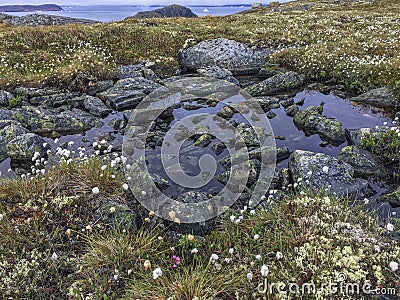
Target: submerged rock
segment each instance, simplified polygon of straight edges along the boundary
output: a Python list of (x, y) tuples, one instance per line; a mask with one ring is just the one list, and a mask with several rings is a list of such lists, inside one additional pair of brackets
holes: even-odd
[(8, 156), (13, 160), (31, 160), (35, 153), (39, 153), (39, 157), (42, 157), (46, 155), (46, 151), (50, 147), (45, 145), (45, 140), (37, 134), (31, 133), (27, 133), (17, 137), (9, 142), (6, 146)]
[(307, 108), (296, 113), (293, 119), (294, 124), (300, 129), (304, 131), (306, 135), (318, 134), (322, 140), (330, 143), (335, 146), (338, 146), (346, 141), (346, 137), (345, 130), (341, 123), (335, 118), (327, 117), (322, 115), (322, 106), (317, 107), (315, 106), (311, 106)]
[(367, 104), (379, 107), (388, 108), (395, 108), (399, 103), (396, 98), (394, 94), (391, 90), (386, 87), (382, 87), (382, 88), (375, 89), (367, 92), (355, 97), (351, 98), (351, 100), (356, 102), (361, 103)]
[(256, 74), (263, 66), (267, 56), (273, 52), (269, 49), (255, 50), (242, 43), (236, 41), (223, 38), (216, 39), (203, 41), (189, 48), (180, 51), (178, 58), (179, 65), (183, 71), (195, 71), (198, 69), (215, 65), (226, 69), (230, 71), (235, 75)]
[(285, 91), (292, 90), (300, 87), (304, 85), (306, 81), (306, 75), (296, 73), (291, 71), (292, 72), (287, 72), (275, 75), (259, 83), (257, 83), (245, 88), (245, 90), (253, 96), (268, 96), (276, 95)]
[(292, 153), (289, 163), (289, 171), (292, 183), (297, 183), (300, 177), (304, 184), (308, 179), (309, 187), (316, 191), (321, 191), (325, 189), (331, 193), (333, 193), (340, 197), (348, 197), (356, 199), (362, 199), (374, 193), (367, 180), (358, 178), (354, 178), (354, 170), (352, 166), (343, 161), (337, 159), (331, 156), (320, 153), (315, 153), (307, 151), (297, 150)]
[(385, 177), (387, 174), (380, 164), (374, 156), (373, 154), (365, 150), (359, 148), (353, 145), (354, 146), (348, 146), (343, 148), (337, 158), (349, 164), (353, 167), (354, 171), (354, 175), (357, 177), (372, 177), (370, 176), (379, 177)]

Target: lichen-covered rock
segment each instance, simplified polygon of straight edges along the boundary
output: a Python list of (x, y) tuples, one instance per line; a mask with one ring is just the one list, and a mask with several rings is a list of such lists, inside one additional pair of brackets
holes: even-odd
[(239, 192), (245, 187), (238, 184), (239, 183), (244, 182), (247, 187), (251, 187), (257, 180), (259, 174), (260, 168), (260, 161), (256, 160), (246, 160), (241, 163), (236, 164), (228, 170), (220, 174), (216, 175), (216, 179), (222, 183), (226, 185), (230, 179), (232, 184), (228, 187), (233, 192)]
[(179, 66), (185, 71), (195, 71), (198, 69), (215, 65), (226, 69), (230, 71), (235, 75), (255, 74), (264, 66), (265, 58), (273, 52), (269, 49), (255, 50), (242, 43), (236, 41), (223, 38), (219, 38), (217, 39), (203, 41), (189, 48), (180, 51), (178, 58)]
[(14, 96), (10, 93), (6, 91), (2, 90), (0, 90), (0, 107), (7, 107), (9, 106), (9, 102), (13, 97)]
[(5, 145), (6, 144), (15, 138), (21, 135), (28, 133), (29, 131), (25, 128), (21, 126), (13, 124), (11, 124), (7, 126), (0, 130), (0, 144), (2, 141)]
[(20, 160), (31, 160), (35, 153), (39, 153), (39, 157), (42, 157), (46, 155), (46, 151), (49, 149), (49, 145), (45, 145), (45, 140), (37, 134), (31, 133), (27, 133), (17, 137), (9, 142), (6, 146), (8, 156), (13, 160), (19, 161)]
[(340, 197), (348, 197), (354, 199), (363, 199), (374, 193), (366, 180), (358, 178), (354, 178), (354, 170), (352, 166), (343, 161), (337, 159), (331, 156), (320, 153), (315, 153), (307, 151), (297, 150), (292, 153), (289, 163), (289, 170), (292, 183), (297, 183), (300, 177), (304, 183), (308, 180), (309, 184), (308, 188), (318, 191), (326, 189), (328, 192), (333, 193)]
[(317, 107), (315, 106), (311, 106), (307, 108), (296, 113), (293, 119), (294, 124), (300, 129), (304, 131), (306, 135), (318, 134), (322, 140), (330, 143), (335, 146), (338, 146), (346, 141), (346, 137), (345, 130), (341, 123), (335, 118), (323, 116), (322, 113), (323, 109), (322, 106)]
[(70, 93), (56, 93), (58, 94), (43, 95), (35, 96), (28, 99), (29, 103), (33, 105), (44, 105), (52, 107), (59, 107), (66, 104), (68, 100), (74, 96)]
[(295, 116), (298, 111), (299, 113), (299, 109), (297, 105), (296, 104), (292, 104), (294, 105), (291, 105), (285, 108), (285, 111), (288, 116), (293, 117)]
[(108, 114), (112, 112), (112, 109), (111, 109), (104, 104), (99, 98), (90, 96), (85, 96), (83, 102), (84, 108), (90, 113), (96, 116), (103, 117), (107, 116)]
[(234, 77), (233, 76), (232, 72), (224, 68), (217, 66), (211, 66), (207, 67), (201, 68), (197, 70), (197, 73), (205, 77), (217, 78), (218, 79), (223, 79), (235, 84), (239, 84), (239, 81)]
[(393, 108), (400, 104), (399, 103), (396, 98), (394, 94), (390, 89), (386, 87), (382, 87), (382, 88), (375, 89), (367, 92), (355, 97), (351, 98), (351, 100), (360, 103), (368, 104), (374, 106), (388, 108)]
[(209, 134), (205, 133), (207, 134), (203, 134), (195, 141), (194, 145), (200, 147), (205, 147), (209, 145), (214, 137), (213, 135)]
[(283, 92), (294, 89), (299, 88), (305, 84), (306, 80), (305, 75), (294, 72), (287, 72), (278, 74), (267, 79), (263, 81), (249, 86), (243, 89), (253, 96), (271, 96), (276, 95)]
[(251, 126), (247, 124), (243, 123), (241, 123), (236, 127), (236, 131), (237, 141), (243, 141), (246, 146), (259, 146), (261, 141), (262, 143), (265, 139), (264, 132), (261, 128), (255, 126)]
[(21, 123), (23, 127), (27, 128), (31, 132), (42, 134), (49, 134), (55, 131), (61, 134), (67, 134), (80, 133), (98, 126), (102, 123), (96, 117), (86, 112), (76, 109), (71, 109), (65, 110), (61, 108), (49, 108), (49, 109), (41, 107), (25, 106), (24, 107), (11, 110), (12, 119)]
[(135, 108), (143, 99), (146, 95), (162, 86), (154, 81), (151, 81), (142, 77), (135, 77), (133, 78), (127, 78), (119, 80), (113, 87), (97, 95), (99, 97), (108, 105), (119, 111)]
[(263, 110), (264, 112), (268, 112), (272, 109), (277, 109), (280, 107), (279, 103), (279, 99), (275, 97), (269, 96), (260, 96), (262, 97), (257, 97), (253, 98), (260, 106)]
[(101, 222), (106, 225), (120, 230), (137, 231), (137, 216), (127, 205), (111, 201), (103, 204), (95, 211), (94, 215), (94, 219)]
[(348, 146), (343, 148), (337, 158), (349, 164), (353, 167), (354, 171), (354, 175), (357, 177), (381, 177), (388, 176), (384, 169), (379, 162), (374, 156), (373, 154), (365, 150), (361, 149), (356, 146), (352, 145), (353, 146)]

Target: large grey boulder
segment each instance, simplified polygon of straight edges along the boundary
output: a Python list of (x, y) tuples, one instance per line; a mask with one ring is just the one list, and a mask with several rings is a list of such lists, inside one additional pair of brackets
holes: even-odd
[(113, 87), (97, 95), (100, 98), (108, 105), (118, 111), (121, 111), (135, 108), (144, 98), (146, 95), (159, 88), (161, 85), (153, 81), (146, 79), (142, 77), (134, 77), (132, 78), (127, 78), (119, 80)]
[(203, 41), (193, 46), (181, 51), (178, 56), (178, 61), (182, 70), (187, 71), (195, 71), (198, 69), (215, 65), (226, 69), (230, 71), (235, 75), (255, 74), (263, 67), (266, 57), (273, 52), (268, 49), (255, 50), (242, 43), (236, 41), (223, 38), (219, 38), (217, 39)]
[(383, 177), (388, 175), (385, 170), (378, 161), (373, 154), (356, 146), (352, 145), (353, 146), (348, 146), (343, 148), (337, 157), (339, 159), (349, 164), (353, 167), (354, 171), (354, 175), (358, 177)]
[(323, 116), (322, 114), (323, 110), (322, 106), (317, 107), (315, 106), (311, 106), (296, 113), (293, 119), (294, 124), (300, 129), (304, 131), (306, 135), (318, 134), (322, 140), (330, 143), (335, 146), (338, 146), (346, 141), (346, 136), (344, 127), (342, 125), (336, 118)]
[(358, 96), (351, 98), (351, 100), (359, 103), (368, 104), (374, 106), (386, 108), (393, 108), (400, 104), (399, 103), (396, 98), (394, 94), (390, 89), (386, 87), (382, 87), (377, 89), (371, 90)]
[(289, 162), (289, 173), (291, 178), (291, 182), (296, 183), (301, 178), (304, 183), (308, 181), (309, 186), (306, 188), (310, 188), (316, 191), (322, 191), (325, 189), (329, 192), (335, 194), (340, 197), (346, 197), (358, 199), (362, 199), (374, 193), (370, 187), (367, 180), (358, 178), (354, 178), (354, 170), (352, 166), (343, 161), (337, 159), (331, 156), (320, 153), (315, 153), (307, 151), (297, 150), (292, 153)]
[(137, 18), (167, 18), (176, 17), (195, 18), (198, 16), (197, 15), (193, 13), (190, 9), (180, 5), (174, 4), (169, 6), (168, 6), (150, 11), (146, 11), (137, 13), (134, 17)]
[(37, 152), (39, 153), (39, 157), (43, 157), (46, 153), (50, 146), (45, 146), (45, 140), (37, 134), (31, 133), (27, 133), (22, 135), (21, 135), (14, 139), (9, 142), (6, 146), (8, 156), (13, 160), (31, 160), (35, 153)]

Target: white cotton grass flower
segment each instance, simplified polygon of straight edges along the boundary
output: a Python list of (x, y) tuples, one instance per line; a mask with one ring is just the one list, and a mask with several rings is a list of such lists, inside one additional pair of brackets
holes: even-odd
[(98, 187), (94, 187), (93, 189), (92, 187), (92, 193), (96, 195), (97, 193), (98, 195), (100, 191)]
[(276, 254), (276, 258), (277, 260), (281, 260), (283, 258), (283, 254), (282, 253), (278, 251)]
[(56, 252), (53, 252), (52, 256), (51, 257), (52, 260), (57, 260), (59, 257)]
[(322, 170), (324, 173), (328, 173), (329, 171), (329, 167), (328, 166), (324, 166), (322, 169)]
[(381, 250), (379, 246), (378, 245), (374, 245), (374, 251), (378, 253), (382, 251)]
[(386, 229), (390, 232), (392, 232), (394, 229), (394, 225), (390, 223), (389, 222), (386, 226)]
[(250, 215), (255, 215), (256, 211), (254, 210), (250, 210), (249, 214), (250, 212)]
[(255, 234), (253, 238), (255, 239), (253, 240), (257, 240), (261, 237), (260, 236), (259, 234)]
[(224, 260), (226, 263), (230, 263), (232, 259), (230, 258), (224, 258)]
[(157, 267), (159, 268), (154, 269), (153, 272), (153, 279), (155, 280), (162, 276), (163, 272), (162, 272), (161, 268)]
[(0, 220), (1, 222), (4, 218), (4, 215), (0, 213)]
[(194, 248), (191, 250), (191, 254), (197, 254), (198, 253), (198, 249), (197, 248)]
[(246, 277), (248, 281), (252, 281), (253, 277), (253, 274), (250, 272), (246, 274)]
[(262, 260), (262, 256), (260, 254), (256, 254), (258, 255), (255, 255), (255, 259), (261, 261)]
[(389, 264), (390, 269), (394, 272), (395, 272), (399, 269), (399, 265), (398, 262), (391, 261)]
[(233, 254), (234, 252), (234, 248), (229, 248), (228, 252), (230, 253), (228, 254)]
[(142, 189), (141, 194), (142, 196), (146, 196), (147, 194), (147, 192), (143, 190)]
[(260, 270), (260, 272), (263, 277), (267, 277), (269, 272), (268, 266), (264, 265), (263, 265)]
[(210, 258), (210, 262), (212, 263), (216, 263), (216, 262), (219, 258), (219, 256), (218, 255), (213, 253)]
[(118, 280), (119, 275), (117, 274), (116, 274), (113, 276), (114, 280)]
[(128, 184), (126, 183), (124, 183), (122, 187), (123, 187), (124, 190), (128, 190), (129, 188)]

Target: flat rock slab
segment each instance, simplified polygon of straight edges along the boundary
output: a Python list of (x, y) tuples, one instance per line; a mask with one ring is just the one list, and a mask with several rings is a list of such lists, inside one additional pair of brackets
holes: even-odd
[(101, 122), (98, 118), (88, 113), (78, 109), (73, 109), (64, 110), (61, 108), (47, 108), (27, 106), (23, 106), (22, 108), (13, 109), (10, 113), (12, 119), (21, 123), (23, 127), (27, 128), (31, 132), (42, 134), (50, 134), (54, 131), (63, 134), (67, 134), (80, 133), (99, 126)]
[(85, 109), (86, 110), (90, 113), (96, 116), (103, 117), (107, 116), (108, 114), (112, 112), (112, 109), (111, 109), (104, 104), (99, 98), (90, 96), (85, 96), (83, 100), (83, 104)]
[(316, 191), (321, 191), (325, 189), (330, 193), (334, 193), (340, 197), (348, 197), (354, 199), (363, 199), (374, 193), (366, 180), (358, 178), (354, 178), (354, 170), (352, 166), (345, 162), (337, 159), (334, 157), (320, 153), (315, 153), (307, 151), (297, 150), (292, 153), (289, 162), (289, 174), (293, 183), (297, 182), (301, 177), (304, 184), (308, 179), (310, 185), (306, 188), (311, 188)]
[(356, 102), (370, 105), (385, 108), (394, 108), (400, 104), (397, 100), (394, 94), (391, 90), (386, 87), (382, 87), (377, 89), (371, 90), (358, 96), (351, 98), (351, 100)]
[(249, 86), (243, 89), (253, 96), (272, 96), (287, 91), (291, 91), (295, 89), (299, 88), (304, 85), (306, 81), (306, 77), (305, 75), (290, 71), (291, 72), (287, 72), (275, 75), (263, 81)]
[(146, 79), (142, 77), (135, 77), (131, 78), (127, 78), (119, 80), (113, 87), (97, 95), (99, 97), (108, 105), (118, 111), (121, 111), (135, 108), (144, 98), (148, 94), (162, 86), (156, 82)]
[(269, 49), (255, 50), (242, 43), (236, 41), (223, 38), (203, 41), (189, 48), (183, 50), (179, 53), (178, 60), (181, 69), (185, 71), (195, 71), (198, 69), (211, 66), (218, 66), (226, 69), (230, 71), (235, 75), (241, 75), (256, 74), (264, 65), (266, 57), (273, 52)]

